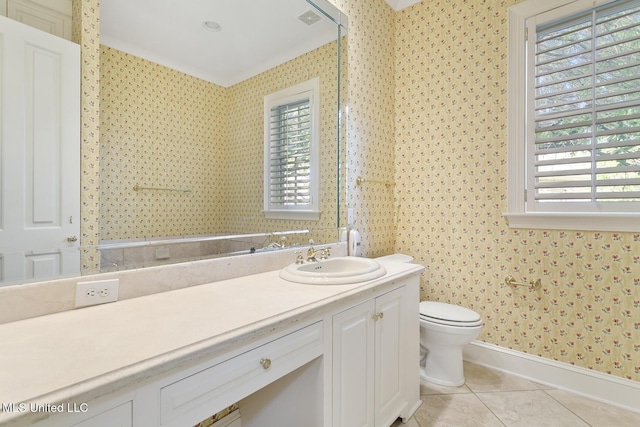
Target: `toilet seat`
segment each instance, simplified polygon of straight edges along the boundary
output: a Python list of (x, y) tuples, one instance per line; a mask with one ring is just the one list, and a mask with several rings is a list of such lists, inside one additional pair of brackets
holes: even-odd
[(424, 301), (420, 303), (420, 319), (428, 322), (450, 326), (463, 327), (474, 327), (482, 325), (482, 320), (479, 314), (472, 310), (456, 305), (432, 301)]

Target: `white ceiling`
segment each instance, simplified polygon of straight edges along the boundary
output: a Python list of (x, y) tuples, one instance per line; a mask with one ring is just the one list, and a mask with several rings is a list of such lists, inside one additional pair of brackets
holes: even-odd
[[(228, 87), (336, 39), (337, 35), (337, 25), (324, 16), (316, 23), (310, 26), (300, 21), (297, 17), (315, 8), (304, 0), (102, 0), (100, 4), (100, 42), (106, 45), (223, 86)], [(219, 32), (211, 32), (203, 27), (203, 21), (216, 21), (223, 29)]]
[(422, 0), (385, 0), (387, 4), (392, 7), (394, 11), (398, 11), (417, 3), (421, 1)]

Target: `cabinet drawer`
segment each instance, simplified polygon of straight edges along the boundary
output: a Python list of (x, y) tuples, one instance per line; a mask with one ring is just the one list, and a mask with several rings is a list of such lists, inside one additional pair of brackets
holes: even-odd
[(323, 354), (323, 331), (321, 321), (258, 347), (249, 349), (244, 353), (161, 388), (160, 395), (161, 426), (177, 426), (192, 425), (220, 410), (238, 401)]

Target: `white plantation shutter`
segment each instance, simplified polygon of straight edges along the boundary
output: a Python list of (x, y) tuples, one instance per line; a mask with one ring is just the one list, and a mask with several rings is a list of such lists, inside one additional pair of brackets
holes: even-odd
[(265, 97), (265, 133), (264, 166), (265, 170), (264, 181), (264, 210), (266, 218), (287, 219), (319, 219), (319, 170), (319, 79), (316, 78), (296, 85)]
[(527, 172), (527, 210), (537, 212), (640, 212), (640, 0), (628, 1), (617, 1), (568, 17), (535, 27), (534, 37), (528, 39), (529, 58), (535, 63), (528, 67), (528, 83)]
[(270, 202), (272, 207), (284, 207), (294, 205), (309, 205), (311, 201), (310, 186), (311, 127), (310, 94), (306, 93), (303, 99), (281, 105), (271, 107), (270, 124), (270, 137), (269, 194)]

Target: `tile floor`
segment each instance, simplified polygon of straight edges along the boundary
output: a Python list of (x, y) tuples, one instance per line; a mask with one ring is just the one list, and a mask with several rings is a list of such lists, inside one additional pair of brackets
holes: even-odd
[(508, 427), (515, 426), (538, 427), (572, 427), (576, 426), (609, 427), (640, 427), (640, 414), (627, 411), (563, 391), (554, 389), (514, 376), (495, 371), (465, 362), (465, 370), (466, 384), (460, 387), (445, 387), (427, 383), (421, 384), (421, 397), (424, 402), (407, 424), (403, 425), (399, 419), (392, 427)]

